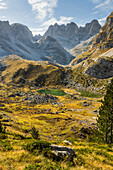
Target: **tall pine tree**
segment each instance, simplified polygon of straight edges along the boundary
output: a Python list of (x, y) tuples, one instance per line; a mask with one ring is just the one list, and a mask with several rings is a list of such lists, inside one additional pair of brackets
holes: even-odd
[(99, 133), (99, 134), (98, 138), (102, 140), (104, 142), (109, 144), (113, 143), (113, 79), (112, 79), (110, 84), (108, 85), (107, 89), (106, 94), (103, 101), (102, 100), (102, 104), (99, 110), (99, 114), (97, 120), (97, 125)]

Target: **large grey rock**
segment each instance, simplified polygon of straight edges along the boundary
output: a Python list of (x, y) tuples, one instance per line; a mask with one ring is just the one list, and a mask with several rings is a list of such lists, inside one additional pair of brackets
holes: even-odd
[(51, 150), (55, 152), (53, 153), (60, 158), (65, 158), (63, 157), (68, 156), (69, 161), (70, 160), (73, 160), (73, 156), (74, 158), (76, 155), (73, 149), (72, 149), (68, 147), (55, 145), (51, 145)]

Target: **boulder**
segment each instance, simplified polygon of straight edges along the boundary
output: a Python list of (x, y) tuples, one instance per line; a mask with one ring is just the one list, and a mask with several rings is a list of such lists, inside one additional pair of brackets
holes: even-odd
[(73, 158), (77, 156), (76, 155), (73, 149), (72, 149), (68, 147), (55, 145), (51, 145), (51, 149), (54, 153), (59, 159), (63, 159), (67, 156), (68, 156), (68, 160), (73, 161)]

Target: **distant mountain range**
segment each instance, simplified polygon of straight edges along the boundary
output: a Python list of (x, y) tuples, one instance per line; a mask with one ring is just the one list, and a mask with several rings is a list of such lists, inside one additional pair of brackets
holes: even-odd
[[(55, 85), (63, 85), (69, 87), (88, 90), (97, 92), (101, 93), (105, 92), (105, 85), (110, 82), (110, 81), (113, 76), (113, 11), (107, 18), (104, 26), (100, 30), (98, 34), (92, 37), (87, 36), (87, 40), (83, 41), (70, 50), (71, 54), (64, 49), (61, 45), (61, 43), (57, 40), (50, 36), (45, 36), (41, 37), (39, 36), (33, 37), (32, 34), (27, 27), (20, 24), (15, 24), (11, 25), (7, 22), (0, 22), (0, 52), (1, 56), (12, 54), (16, 54), (20, 56), (20, 57), (13, 55), (6, 57), (0, 59), (0, 78), (1, 82), (22, 84), (29, 83), (34, 84), (38, 86)], [(39, 61), (28, 61), (31, 60), (41, 60)], [(25, 60), (21, 58), (29, 59), (29, 60)], [(62, 66), (67, 64), (67, 67)]]
[(99, 32), (100, 26), (97, 20), (94, 20), (90, 23), (86, 24), (86, 25), (87, 26), (78, 28), (78, 26), (74, 23), (67, 24), (66, 26), (64, 25), (59, 26), (58, 24), (53, 25), (55, 26), (50, 26), (49, 28), (44, 35), (45, 36), (37, 35), (33, 37), (32, 33), (28, 28), (28, 27), (21, 24), (17, 23), (10, 25), (8, 21), (0, 21), (0, 57), (5, 56), (12, 54), (15, 54), (21, 56), (21, 57), (29, 60), (42, 61), (49, 61), (53, 63), (58, 63), (64, 65), (68, 65), (75, 57), (67, 51), (66, 52), (66, 48), (69, 49), (80, 43), (81, 41), (86, 40), (94, 35)]
[(35, 42), (35, 36), (34, 38), (30, 30), (26, 26), (17, 23), (10, 25), (8, 21), (0, 21), (0, 56), (6, 56), (12, 54), (16, 54), (22, 57), (30, 60), (43, 61), (49, 61), (58, 63), (66, 65), (70, 63), (74, 57), (65, 50), (59, 43), (59, 42), (51, 37), (48, 36), (44, 38), (38, 43)]
[(82, 42), (80, 41), (84, 41), (97, 34), (99, 31), (101, 27), (98, 21), (96, 20), (92, 20), (91, 22), (86, 24), (85, 27), (79, 27), (74, 23), (72, 22), (66, 25), (59, 25), (56, 23), (55, 25), (51, 25), (48, 29), (44, 35), (44, 37), (46, 36), (50, 36), (56, 39), (64, 48), (68, 50), (73, 48), (80, 43)]

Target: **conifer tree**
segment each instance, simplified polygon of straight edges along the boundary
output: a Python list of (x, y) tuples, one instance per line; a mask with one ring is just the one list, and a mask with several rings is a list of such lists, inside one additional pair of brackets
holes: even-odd
[(31, 135), (34, 139), (38, 140), (39, 138), (39, 133), (37, 129), (33, 126), (31, 130)]
[(103, 101), (102, 100), (102, 104), (100, 108), (99, 109), (99, 114), (97, 120), (97, 125), (99, 133), (99, 139), (100, 139), (104, 142), (109, 144), (110, 142), (110, 144), (113, 143), (113, 79), (112, 79), (110, 84), (108, 85), (107, 89), (106, 94)]

